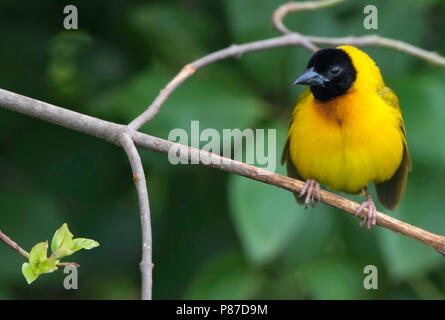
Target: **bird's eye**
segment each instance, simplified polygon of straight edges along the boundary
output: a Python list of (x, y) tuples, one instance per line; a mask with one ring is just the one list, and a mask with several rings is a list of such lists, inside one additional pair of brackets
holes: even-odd
[(338, 66), (334, 66), (329, 69), (329, 73), (334, 76), (336, 76), (340, 74), (341, 70), (342, 69)]

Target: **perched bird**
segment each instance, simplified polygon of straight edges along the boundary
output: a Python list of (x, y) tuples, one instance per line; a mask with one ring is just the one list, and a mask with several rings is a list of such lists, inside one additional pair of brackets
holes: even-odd
[(383, 206), (391, 210), (395, 209), (403, 195), (407, 180), (407, 173), (412, 167), (406, 140), (405, 129), (397, 96), (390, 88), (386, 87), (379, 69), (371, 58), (364, 52), (353, 46), (340, 46), (336, 48), (323, 49), (314, 53), (310, 59), (306, 71), (295, 80), (294, 84), (309, 86), (298, 99), (290, 121), (287, 140), (284, 147), (281, 163), (286, 162), (288, 176), (306, 181), (301, 193), (295, 195), (298, 202), (307, 206), (310, 202), (314, 206), (320, 198), (320, 184), (333, 190), (354, 194), (366, 194), (367, 200), (357, 209), (357, 214), (367, 207), (368, 213), (362, 221), (361, 225), (367, 224), (369, 230), (376, 222), (376, 206), (367, 188), (368, 183), (374, 182), (379, 200)]

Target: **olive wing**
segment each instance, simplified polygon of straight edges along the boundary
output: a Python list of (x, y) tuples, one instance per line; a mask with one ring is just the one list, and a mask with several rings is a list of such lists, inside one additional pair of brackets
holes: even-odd
[[(377, 195), (379, 200), (383, 206), (391, 210), (396, 208), (402, 197), (406, 187), (408, 171), (412, 171), (412, 164), (406, 140), (406, 133), (402, 117), (400, 117), (400, 129), (403, 135), (403, 155), (402, 160), (398, 168), (392, 177), (388, 180), (382, 183), (375, 183)], [(395, 108), (400, 112), (401, 112), (398, 99), (395, 93), (389, 88), (385, 86), (379, 93), (382, 98), (390, 107)]]

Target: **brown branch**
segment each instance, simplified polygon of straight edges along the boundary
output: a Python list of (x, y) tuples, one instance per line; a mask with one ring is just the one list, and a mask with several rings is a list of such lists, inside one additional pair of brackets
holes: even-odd
[(76, 268), (81, 266), (77, 263), (71, 262), (59, 262), (57, 265), (57, 267), (65, 267), (69, 266), (76, 267)]
[(0, 240), (1, 240), (12, 249), (17, 252), (23, 256), (27, 259), (29, 259), (29, 253), (18, 245), (17, 243), (10, 238), (0, 230)]
[[(173, 148), (177, 148), (177, 155), (187, 155), (186, 159), (190, 160), (191, 163), (198, 161), (203, 165), (207, 165), (230, 173), (239, 175), (284, 189), (294, 192), (300, 192), (304, 186), (304, 182), (274, 173), (237, 161), (222, 157), (218, 155), (162, 139), (138, 132), (134, 132), (133, 137), (135, 142), (139, 147), (150, 150), (167, 154)], [(383, 227), (421, 242), (435, 249), (440, 253), (445, 254), (445, 237), (431, 233), (420, 228), (401, 221), (377, 211), (377, 224)], [(335, 207), (355, 216), (358, 208), (359, 204), (343, 197), (321, 189), (321, 201), (331, 206)], [(357, 217), (364, 218), (368, 211), (360, 213)]]
[(141, 296), (142, 300), (152, 300), (152, 272), (153, 268), (152, 257), (152, 235), (149, 199), (145, 175), (141, 159), (133, 141), (128, 132), (125, 132), (119, 137), (119, 141), (126, 153), (129, 159), (133, 174), (133, 180), (137, 189), (140, 211), (142, 234), (142, 261), (140, 262), (140, 266), (142, 278)]
[[(18, 244), (0, 230), (0, 240), (2, 241), (12, 249), (20, 254), (28, 260), (29, 260), (29, 253), (18, 245)], [(71, 266), (79, 267), (80, 265), (76, 263), (72, 262), (61, 262), (57, 264), (58, 267)]]
[[(285, 189), (294, 192), (300, 192), (304, 184), (302, 181), (297, 180), (277, 174), (249, 165), (201, 150), (179, 145), (173, 142), (132, 130), (121, 125), (96, 118), (87, 116), (65, 109), (0, 89), (0, 106), (21, 113), (42, 119), (46, 121), (107, 140), (120, 145), (119, 137), (128, 130), (128, 134), (133, 140), (136, 146), (145, 149), (168, 154), (172, 147), (178, 146), (179, 150), (186, 154), (188, 159), (200, 159), (200, 163), (231, 173), (236, 174)], [(445, 251), (445, 237), (431, 233), (420, 228), (398, 220), (382, 213), (377, 212), (377, 224), (388, 229), (416, 240), (429, 246), (442, 253)], [(359, 204), (327, 191), (321, 191), (321, 201), (354, 215)], [(363, 218), (365, 211), (359, 216)]]

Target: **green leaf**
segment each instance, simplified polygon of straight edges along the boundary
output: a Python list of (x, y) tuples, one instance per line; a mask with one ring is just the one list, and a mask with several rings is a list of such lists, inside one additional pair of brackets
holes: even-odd
[(90, 239), (81, 238), (73, 239), (73, 234), (70, 232), (66, 223), (64, 223), (55, 233), (52, 240), (51, 249), (53, 253), (49, 258), (47, 257), (48, 241), (39, 243), (32, 248), (29, 259), (29, 263), (23, 264), (22, 271), (28, 283), (29, 284), (35, 280), (41, 274), (50, 273), (58, 269), (57, 265), (60, 261), (61, 258), (71, 255), (78, 250), (85, 249), (89, 250), (100, 245), (99, 243)]
[(50, 273), (56, 270), (57, 270), (57, 264), (59, 261), (52, 257), (50, 258), (48, 258), (40, 263), (39, 265), (35, 267), (35, 272), (37, 272), (39, 274)]
[(71, 255), (75, 252), (82, 249), (90, 250), (91, 249), (99, 246), (98, 242), (92, 239), (80, 238), (73, 239), (73, 234), (69, 230), (67, 224), (65, 223), (56, 231), (53, 237), (51, 247), (53, 254), (52, 256), (59, 259)]
[(47, 241), (45, 242), (41, 242), (35, 245), (32, 249), (30, 253), (29, 261), (32, 266), (36, 266), (43, 262), (43, 261), (47, 260), (47, 255), (48, 243)]
[(70, 232), (66, 223), (64, 223), (55, 233), (52, 240), (51, 247), (52, 252), (55, 252), (59, 247), (66, 248), (72, 250), (73, 246), (74, 246), (73, 241), (73, 234)]
[(61, 247), (62, 248), (58, 248), (56, 251), (55, 250), (51, 256), (52, 257), (59, 260), (67, 256), (69, 256), (73, 254), (74, 252), (71, 250), (70, 249)]
[(232, 252), (222, 254), (210, 259), (201, 266), (196, 275), (191, 281), (185, 293), (185, 299), (252, 299), (259, 290), (263, 281), (261, 274), (249, 267), (245, 260), (239, 252)]
[(57, 264), (59, 261), (53, 257), (47, 258), (48, 241), (45, 242), (41, 242), (35, 245), (30, 252), (29, 263), (24, 263), (22, 266), (22, 272), (26, 279), (29, 284), (36, 280), (40, 274), (49, 273), (57, 270)]
[(23, 263), (22, 268), (22, 272), (28, 284), (30, 284), (38, 278), (39, 274), (36, 274), (31, 264), (29, 263)]
[(99, 246), (99, 243), (96, 241), (91, 239), (81, 238), (77, 238), (73, 240), (73, 246), (72, 248), (73, 252), (83, 249), (89, 250)]
[(324, 259), (311, 264), (306, 264), (297, 274), (301, 276), (301, 281), (305, 283), (313, 299), (360, 299), (371, 293), (364, 289), (363, 284), (363, 280), (365, 276), (363, 273), (363, 266), (359, 266), (344, 258), (340, 259)]

